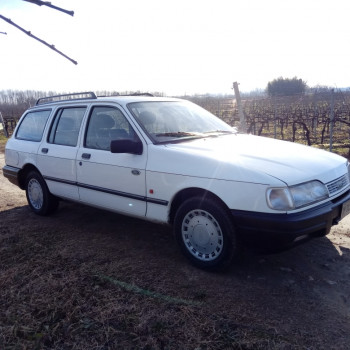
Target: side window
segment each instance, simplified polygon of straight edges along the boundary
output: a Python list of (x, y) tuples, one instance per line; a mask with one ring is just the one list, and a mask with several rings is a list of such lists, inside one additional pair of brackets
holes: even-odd
[(50, 143), (69, 146), (77, 146), (78, 137), (82, 120), (86, 110), (86, 107), (71, 107), (69, 108), (62, 108), (58, 110), (55, 116), (50, 132), (48, 140), (49, 144)]
[(52, 110), (43, 110), (41, 111), (36, 111), (30, 112), (25, 116), (20, 125), (16, 134), (16, 138), (25, 140), (32, 141), (40, 142), (42, 138), (44, 129), (48, 118)]
[(104, 150), (110, 150), (110, 144), (112, 140), (123, 139), (134, 139), (137, 137), (128, 121), (119, 109), (112, 107), (100, 106), (102, 107), (94, 107), (91, 112), (85, 139), (84, 146), (88, 148)]

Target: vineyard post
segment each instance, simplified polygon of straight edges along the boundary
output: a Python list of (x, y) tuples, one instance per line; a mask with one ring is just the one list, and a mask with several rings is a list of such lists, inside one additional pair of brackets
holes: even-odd
[(331, 102), (330, 119), (330, 149), (329, 147), (330, 152), (332, 152), (333, 144), (333, 137), (334, 119), (334, 89), (331, 89)]
[(2, 124), (5, 137), (7, 138), (9, 137), (6, 127), (5, 122), (2, 116), (2, 114), (0, 111), (0, 120)]
[(277, 112), (276, 101), (273, 101), (274, 109), (274, 139), (278, 138), (277, 137)]
[(239, 129), (244, 133), (248, 132), (247, 131), (246, 123), (244, 114), (239, 90), (237, 81), (236, 83), (235, 81), (233, 84), (233, 87), (235, 94), (236, 101), (238, 109), (238, 112), (240, 120), (240, 125)]
[[(314, 100), (314, 110), (313, 114), (314, 116), (312, 125), (313, 127), (313, 135), (315, 139), (316, 141), (317, 139), (317, 131), (319, 114), (319, 108)], [(314, 98), (315, 100), (315, 97)]]

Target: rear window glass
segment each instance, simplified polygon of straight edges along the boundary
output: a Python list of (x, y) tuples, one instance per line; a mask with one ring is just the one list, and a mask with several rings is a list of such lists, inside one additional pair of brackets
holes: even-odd
[(49, 136), (48, 142), (61, 145), (72, 146), (76, 146), (78, 139), (81, 123), (85, 113), (86, 107), (71, 107), (59, 109), (56, 115), (50, 131)]
[(35, 141), (39, 142), (42, 138), (44, 129), (48, 118), (52, 110), (42, 110), (40, 111), (36, 111), (30, 112), (26, 114), (20, 125), (16, 134), (16, 138), (31, 141)]

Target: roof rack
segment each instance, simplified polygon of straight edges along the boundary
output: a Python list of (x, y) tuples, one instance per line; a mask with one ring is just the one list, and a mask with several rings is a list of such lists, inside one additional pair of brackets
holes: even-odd
[(50, 103), (62, 101), (73, 100), (98, 99), (97, 98), (94, 92), (83, 92), (79, 93), (75, 93), (59, 95), (51, 96), (40, 98), (37, 100), (36, 105), (40, 105)]
[(147, 96), (154, 97), (154, 95), (150, 93), (133, 93), (129, 95), (126, 96)]
[(98, 95), (98, 97), (117, 97), (134, 96), (145, 96), (154, 97), (154, 95), (150, 93), (134, 93), (126, 94), (122, 94), (116, 93), (118, 94), (108, 95)]

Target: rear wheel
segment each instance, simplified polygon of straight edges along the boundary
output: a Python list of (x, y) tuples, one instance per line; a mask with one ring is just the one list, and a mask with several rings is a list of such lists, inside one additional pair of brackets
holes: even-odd
[(229, 265), (229, 264), (237, 253), (237, 243), (233, 225), (227, 212), (223, 205), (214, 200), (198, 198), (189, 198), (181, 205), (176, 214), (174, 225), (174, 230), (177, 241), (185, 255), (195, 266), (206, 269), (221, 269)]
[(39, 215), (48, 215), (56, 210), (58, 206), (58, 199), (50, 193), (44, 180), (40, 174), (35, 171), (30, 171), (26, 178), (26, 195), (28, 203), (33, 212)]

